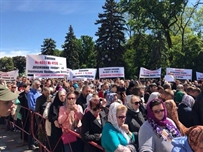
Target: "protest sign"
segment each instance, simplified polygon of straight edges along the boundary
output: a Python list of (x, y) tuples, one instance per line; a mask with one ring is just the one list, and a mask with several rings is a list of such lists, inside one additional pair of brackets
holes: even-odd
[(66, 62), (66, 58), (53, 56), (45, 55), (27, 55), (26, 60), (26, 73), (28, 77), (32, 77), (34, 76), (36, 78), (64, 78), (64, 74), (65, 76), (67, 73)]
[(73, 69), (67, 68), (67, 72), (66, 76), (67, 80), (70, 80), (71, 76), (71, 72), (72, 70)]
[(125, 76), (124, 71), (124, 67), (106, 67), (104, 68), (99, 68), (99, 78), (115, 78), (120, 77), (124, 78)]
[(171, 68), (166, 68), (166, 75), (173, 75), (175, 79), (192, 80), (192, 69), (185, 69)]
[(160, 78), (161, 76), (161, 68), (160, 68), (156, 70), (149, 70), (145, 68), (141, 67), (140, 70), (139, 78)]
[(197, 72), (196, 73), (196, 80), (203, 80), (203, 73)]
[(70, 73), (70, 80), (94, 80), (95, 78), (97, 69), (91, 68), (87, 69), (81, 69), (71, 70)]
[(16, 79), (18, 75), (18, 70), (12, 70), (14, 71), (4, 72), (0, 72), (0, 79), (2, 79), (6, 81), (12, 81), (16, 80)]
[(170, 82), (175, 82), (175, 79), (173, 75), (165, 75), (164, 78), (165, 81)]

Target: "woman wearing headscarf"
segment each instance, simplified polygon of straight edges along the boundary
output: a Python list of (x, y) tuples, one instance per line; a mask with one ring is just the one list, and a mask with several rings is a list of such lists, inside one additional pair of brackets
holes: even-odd
[(60, 89), (56, 95), (54, 100), (50, 107), (48, 115), (48, 118), (51, 123), (51, 131), (50, 142), (51, 150), (55, 152), (62, 152), (64, 151), (63, 144), (61, 139), (62, 131), (61, 127), (58, 121), (59, 112), (59, 108), (64, 105), (63, 104), (66, 98), (66, 91), (64, 89)]
[(81, 135), (84, 142), (84, 152), (100, 152), (104, 151), (97, 148), (98, 147), (93, 146), (87, 142), (89, 142), (92, 141), (97, 143), (97, 144), (101, 145), (101, 135), (103, 127), (105, 124), (107, 119), (107, 115), (103, 109), (104, 109), (104, 105), (103, 107), (102, 103), (104, 100), (101, 101), (99, 97), (99, 96), (94, 94), (93, 96), (89, 98), (88, 104), (88, 108), (82, 119), (82, 126)]
[(154, 99), (158, 99), (160, 97), (160, 93), (158, 92), (152, 92), (149, 97), (148, 102), (147, 100), (147, 104)]
[(175, 138), (172, 140), (172, 143), (174, 146), (171, 152), (202, 152), (203, 150), (203, 126), (193, 126), (195, 127), (191, 127), (186, 133), (186, 136)]
[(183, 97), (181, 102), (178, 107), (178, 114), (180, 122), (187, 127), (188, 127), (188, 128), (199, 124), (198, 116), (196, 112), (192, 109), (195, 102), (194, 98), (192, 96), (185, 94)]
[(167, 114), (165, 105), (161, 99), (154, 99), (147, 104), (147, 119), (144, 123), (140, 128), (138, 137), (139, 141), (139, 152), (171, 152), (171, 151), (173, 147), (171, 143), (171, 141), (174, 137), (178, 137), (181, 136), (180, 132), (177, 128), (174, 123), (171, 119), (167, 118)]
[[(62, 129), (63, 133), (68, 133), (69, 130), (71, 130), (75, 131), (81, 127), (82, 125), (81, 120), (83, 116), (83, 110), (81, 106), (76, 104), (76, 95), (72, 92), (71, 92), (67, 94), (67, 96), (66, 100), (65, 105), (60, 107), (59, 112), (58, 122), (62, 125)], [(73, 152), (82, 151), (83, 151), (83, 143), (81, 143), (81, 139), (75, 137), (76, 141), (69, 143), (65, 143), (64, 146), (65, 152), (71, 152), (71, 149)], [(80, 148), (82, 149), (79, 149)]]
[(135, 142), (134, 134), (130, 132), (130, 131), (127, 124), (123, 124), (125, 123), (127, 108), (123, 105), (119, 103), (115, 102), (110, 105), (108, 117), (108, 121), (105, 125), (102, 131), (102, 135), (101, 140), (102, 145), (106, 152), (136, 152), (136, 150), (134, 146), (131, 144)]
[(131, 95), (132, 96), (127, 96), (127, 101), (126, 105), (128, 109), (127, 111), (125, 123), (128, 125), (130, 131), (134, 134), (135, 138), (135, 144), (137, 148), (138, 146), (138, 132), (141, 126), (144, 122), (145, 120), (140, 110), (139, 109), (141, 102), (141, 100), (139, 96)]

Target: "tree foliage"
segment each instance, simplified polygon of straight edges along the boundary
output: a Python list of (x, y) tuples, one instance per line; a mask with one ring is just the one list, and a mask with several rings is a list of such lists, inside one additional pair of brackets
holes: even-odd
[(185, 5), (187, 5), (188, 1), (189, 0), (160, 0), (162, 1), (154, 0), (131, 0), (129, 1), (125, 0), (121, 0), (121, 2), (122, 10), (132, 15), (134, 20), (136, 20), (135, 28), (138, 27), (143, 29), (159, 31), (162, 31), (165, 36), (169, 48), (173, 47), (172, 46), (172, 42), (170, 33), (170, 29), (177, 21), (177, 17), (180, 13)]
[(44, 38), (43, 45), (41, 45), (41, 54), (44, 55), (54, 55), (54, 51), (56, 48), (56, 43), (53, 39), (49, 38), (46, 38), (45, 40)]
[(25, 72), (26, 64), (26, 57), (24, 56), (16, 56), (12, 58), (14, 64), (14, 68), (15, 66), (19, 71), (19, 73), (24, 73)]
[(80, 68), (92, 68), (96, 67), (96, 53), (94, 45), (94, 42), (92, 37), (85, 35), (86, 36), (81, 36), (80, 40), (79, 38), (79, 43), (80, 47), (79, 52)]
[(72, 26), (70, 24), (69, 31), (66, 35), (64, 44), (62, 46), (63, 49), (62, 56), (66, 58), (67, 60), (67, 67), (73, 69), (78, 69), (79, 67), (79, 48), (77, 44), (78, 44), (78, 41), (75, 36), (74, 33)]
[(2, 57), (4, 58), (0, 58), (0, 71), (6, 72), (11, 71), (15, 69), (14, 66), (14, 65), (13, 61), (11, 57)]
[(105, 5), (102, 7), (104, 11), (104, 13), (99, 13), (98, 18), (99, 16), (99, 20), (97, 20), (95, 24), (97, 25), (99, 24), (100, 26), (97, 31), (95, 35), (99, 37), (96, 41), (96, 45), (97, 55), (98, 66), (122, 66), (124, 65), (123, 61), (123, 57), (125, 50), (123, 46), (124, 42), (125, 44), (124, 30), (127, 29), (123, 26), (125, 26), (125, 21), (120, 11), (119, 10), (117, 3), (113, 0), (106, 0)]

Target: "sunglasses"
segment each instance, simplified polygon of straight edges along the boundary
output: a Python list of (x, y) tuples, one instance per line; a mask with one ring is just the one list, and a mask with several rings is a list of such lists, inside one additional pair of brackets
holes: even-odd
[(66, 98), (69, 100), (75, 100), (77, 98)]
[(153, 113), (158, 114), (165, 111), (165, 109), (160, 109), (162, 110), (153, 110)]
[(131, 103), (137, 105), (141, 103), (140, 101), (138, 102)]
[(100, 110), (103, 108), (101, 107), (96, 107), (91, 110), (95, 111)]
[(125, 119), (127, 117), (125, 116), (117, 116), (118, 119)]

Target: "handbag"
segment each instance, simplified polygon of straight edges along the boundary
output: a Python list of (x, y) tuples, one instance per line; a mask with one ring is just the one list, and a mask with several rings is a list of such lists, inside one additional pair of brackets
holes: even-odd
[(63, 133), (61, 137), (63, 142), (63, 144), (68, 144), (74, 142), (78, 141), (77, 140), (77, 137), (75, 135), (68, 131), (67, 131), (63, 132)]

